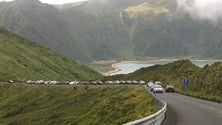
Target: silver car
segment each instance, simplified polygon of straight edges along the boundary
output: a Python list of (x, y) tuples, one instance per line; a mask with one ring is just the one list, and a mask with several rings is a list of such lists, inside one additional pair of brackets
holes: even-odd
[(154, 85), (153, 88), (153, 93), (164, 93), (164, 88), (160, 85)]

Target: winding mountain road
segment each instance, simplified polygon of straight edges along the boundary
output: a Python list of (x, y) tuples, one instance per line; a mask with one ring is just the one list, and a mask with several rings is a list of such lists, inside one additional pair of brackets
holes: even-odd
[(155, 96), (156, 96), (165, 101), (166, 101), (168, 106), (167, 107), (166, 119), (163, 125), (222, 125), (222, 104), (220, 103), (216, 103), (199, 99), (183, 95), (175, 93), (165, 93), (163, 94), (155, 94)]

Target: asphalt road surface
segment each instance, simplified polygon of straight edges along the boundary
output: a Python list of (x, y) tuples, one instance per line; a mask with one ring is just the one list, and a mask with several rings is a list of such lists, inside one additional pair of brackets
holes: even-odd
[(166, 119), (163, 125), (222, 125), (222, 104), (220, 103), (216, 103), (199, 99), (175, 93), (165, 93), (163, 94), (155, 94), (155, 96), (156, 96), (163, 100), (167, 102), (167, 108)]

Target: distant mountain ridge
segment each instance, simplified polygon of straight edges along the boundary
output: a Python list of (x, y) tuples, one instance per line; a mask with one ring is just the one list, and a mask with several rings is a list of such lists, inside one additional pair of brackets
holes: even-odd
[(187, 14), (182, 12), (177, 12), (177, 0), (95, 0), (58, 6), (43, 4), (37, 0), (17, 0), (14, 2), (0, 2), (0, 25), (13, 32), (21, 35), (31, 40), (37, 41), (39, 43), (80, 62), (89, 62), (94, 60), (113, 59), (130, 59), (140, 57), (177, 58), (181, 57), (202, 58), (212, 58), (221, 59), (222, 45), (222, 24), (219, 20), (216, 25), (208, 21), (200, 20), (196, 20)]
[(2, 82), (10, 80), (18, 81), (35, 80), (55, 80), (59, 81), (64, 80), (64, 81), (79, 80), (93, 80), (99, 78), (101, 75), (93, 70), (83, 65), (78, 64), (69, 58), (63, 56), (45, 47), (41, 46), (36, 43), (27, 40), (21, 37), (7, 31), (1, 28), (0, 29), (0, 81)]

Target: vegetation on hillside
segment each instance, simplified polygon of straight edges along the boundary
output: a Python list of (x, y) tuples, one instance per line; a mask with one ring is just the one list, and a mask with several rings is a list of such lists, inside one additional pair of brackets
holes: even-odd
[(59, 8), (52, 5), (44, 4), (36, 0), (17, 0), (9, 3), (3, 2), (0, 3), (0, 25), (7, 29), (48, 47), (73, 59), (81, 62), (88, 63), (95, 60), (117, 59), (128, 60), (134, 59), (138, 57), (147, 57), (168, 58), (186, 57), (213, 58), (222, 59), (222, 45), (221, 38), (222, 29), (222, 25), (221, 21), (217, 21), (216, 24), (206, 20), (200, 20), (194, 19), (186, 13), (177, 10), (177, 0), (99, 0), (87, 1), (76, 4), (71, 4), (60, 6)]
[(105, 73), (109, 72), (113, 70), (112, 64), (117, 62), (118, 61), (108, 60), (103, 60), (99, 61), (95, 61), (88, 65), (90, 66), (90, 67), (96, 71), (100, 72), (102, 74), (107, 74)]
[[(198, 67), (188, 60), (187, 59), (185, 60), (181, 60), (173, 62), (168, 64), (162, 65), (157, 65), (146, 68), (143, 68), (139, 70), (129, 74), (125, 75), (118, 75), (106, 77), (103, 80), (135, 80), (155, 81), (159, 81), (163, 82), (164, 86), (168, 84), (171, 84), (175, 86), (177, 92), (201, 98), (215, 101), (220, 102), (222, 102), (222, 96), (221, 98), (222, 92), (221, 90), (222, 86), (222, 72), (221, 74), (222, 67), (222, 63), (218, 62), (210, 66), (208, 65), (202, 68)], [(182, 84), (185, 79), (189, 79), (189, 85), (186, 87)]]
[[(136, 19), (138, 17), (142, 16), (142, 17), (151, 15), (152, 16), (158, 15), (164, 13), (168, 13), (169, 11), (168, 9), (160, 7), (154, 7), (150, 6), (148, 2), (145, 2), (141, 4), (136, 6), (129, 7), (124, 10), (124, 12), (126, 12), (130, 18), (131, 19)], [(147, 17), (145, 18), (149, 18), (151, 17)]]
[(6, 81), (11, 80), (17, 81), (36, 80), (41, 80), (39, 79), (46, 80), (91, 80), (96, 79), (102, 75), (85, 66), (79, 64), (70, 59), (50, 50), (50, 49), (41, 46), (36, 43), (29, 41), (25, 39), (0, 28), (0, 81)]
[(75, 124), (82, 125), (96, 125), (100, 124), (113, 125), (121, 124), (125, 123), (148, 116), (152, 114), (157, 111), (157, 107), (155, 106), (154, 102), (147, 94), (147, 93), (142, 86), (80, 86), (76, 87), (64, 86), (31, 86), (20, 84), (8, 85), (10, 84), (0, 84), (0, 121), (1, 125), (17, 124), (18, 125), (28, 125), (32, 124), (37, 125), (42, 125), (40, 124), (49, 125)]
[[(63, 9), (59, 9), (51, 5), (43, 4), (39, 2), (34, 2), (35, 0), (30, 1), (30, 4), (24, 4), (30, 0), (16, 0), (18, 1), (2, 4), (0, 4), (0, 13), (2, 13), (0, 16), (0, 25), (4, 27), (8, 30), (12, 31), (25, 37), (29, 39), (37, 42), (69, 57), (75, 60), (83, 62), (88, 62), (93, 60), (102, 59), (107, 59), (114, 58), (118, 56), (127, 57), (128, 55), (128, 51), (126, 51), (129, 46), (125, 44), (125, 41), (129, 41), (128, 38), (127, 33), (124, 28), (119, 19), (118, 12), (111, 12), (110, 9), (117, 9), (115, 8), (110, 8), (109, 5), (103, 5), (103, 3), (98, 4), (93, 2), (85, 3), (78, 6), (64, 7)], [(110, 18), (107, 20), (108, 16)], [(122, 52), (119, 50), (124, 50)]]

